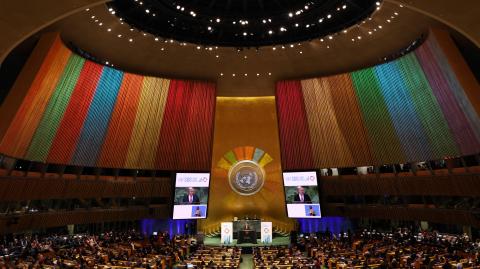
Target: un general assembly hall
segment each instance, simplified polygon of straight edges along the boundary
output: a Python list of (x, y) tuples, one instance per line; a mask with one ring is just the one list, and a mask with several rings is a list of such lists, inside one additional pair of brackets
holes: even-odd
[(0, 268), (185, 269), (325, 269), (396, 268), (437, 269), (480, 268), (480, 2), (476, 0), (5, 0), (0, 0)]

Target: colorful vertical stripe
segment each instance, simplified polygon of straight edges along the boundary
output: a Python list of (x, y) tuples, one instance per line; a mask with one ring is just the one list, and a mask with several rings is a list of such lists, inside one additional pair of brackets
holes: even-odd
[(283, 165), (283, 169), (294, 169), (361, 166), (441, 159), (447, 157), (480, 153), (480, 118), (467, 94), (474, 92), (468, 86), (478, 89), (478, 85), (463, 83), (458, 76), (460, 72), (450, 65), (444, 53), (444, 47), (433, 33), (424, 44), (415, 52), (388, 63), (342, 75), (298, 81), (284, 81), (278, 83), (276, 91)]
[(50, 49), (25, 98), (0, 144), (0, 152), (13, 157), (52, 163), (119, 168), (178, 170), (210, 170), (214, 110), (216, 89), (214, 83), (165, 79), (131, 74), (91, 62), (72, 53), (58, 39)]

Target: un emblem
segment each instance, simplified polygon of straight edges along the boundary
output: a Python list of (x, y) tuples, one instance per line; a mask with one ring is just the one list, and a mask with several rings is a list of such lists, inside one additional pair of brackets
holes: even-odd
[(256, 193), (262, 188), (264, 184), (265, 174), (264, 170), (255, 162), (248, 160), (245, 160), (238, 162), (230, 168), (228, 176), (230, 185), (232, 189), (238, 194), (247, 196), (252, 195)]

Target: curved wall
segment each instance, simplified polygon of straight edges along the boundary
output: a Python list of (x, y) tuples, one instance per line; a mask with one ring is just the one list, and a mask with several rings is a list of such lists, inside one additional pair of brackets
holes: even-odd
[(447, 48), (448, 42), (443, 34), (432, 33), (424, 44), (413, 53), (384, 64), (350, 73), (321, 78), (310, 79), (298, 81), (283, 81), (278, 83), (276, 91), (282, 154), (283, 169), (301, 169), (335, 167), (347, 167), (441, 159), (447, 157), (475, 154), (480, 152), (480, 122), (476, 104), (479, 86), (468, 69), (459, 69), (466, 64)]
[(42, 162), (88, 166), (173, 170), (209, 170), (210, 166), (215, 98), (215, 84), (195, 81), (175, 80), (144, 76), (124, 72), (89, 61), (71, 52), (57, 37), (48, 51), (19, 108), (0, 143), (0, 152), (13, 157)]

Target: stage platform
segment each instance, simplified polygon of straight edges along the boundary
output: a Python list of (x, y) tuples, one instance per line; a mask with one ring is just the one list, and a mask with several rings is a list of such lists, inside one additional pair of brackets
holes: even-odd
[[(248, 243), (238, 244), (236, 239), (234, 239), (232, 244), (228, 245), (229, 246), (249, 247), (262, 246), (288, 246), (290, 243), (290, 238), (288, 237), (277, 236), (275, 237), (274, 237), (271, 244), (265, 244), (261, 243), (259, 239), (257, 240), (257, 244)], [(220, 236), (216, 237), (206, 237), (204, 240), (204, 245), (209, 246), (222, 246)]]

